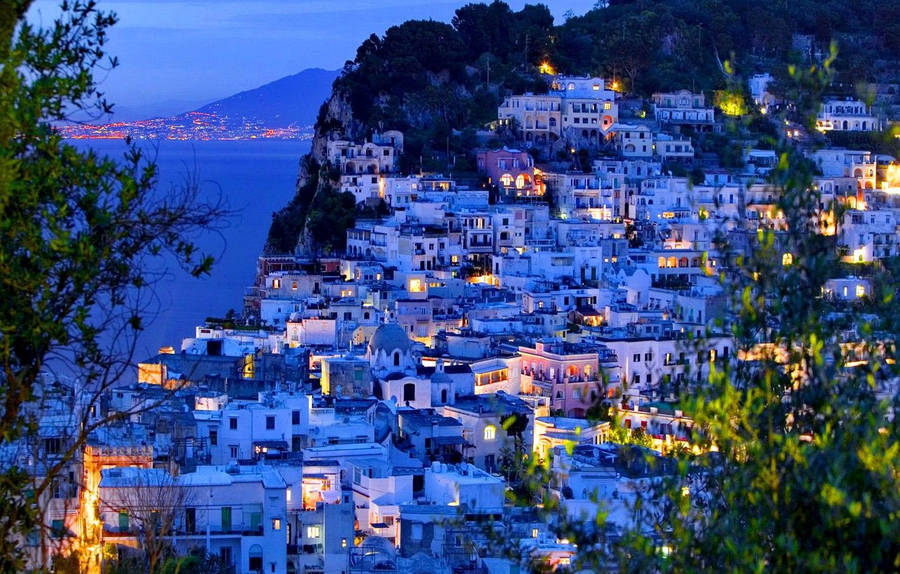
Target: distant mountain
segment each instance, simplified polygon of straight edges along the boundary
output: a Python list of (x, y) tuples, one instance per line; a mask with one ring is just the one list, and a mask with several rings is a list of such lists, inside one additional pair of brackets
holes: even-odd
[(125, 105), (115, 104), (109, 121), (123, 122), (124, 121), (134, 121), (162, 117), (172, 117), (180, 114), (187, 110), (195, 109), (196, 107), (204, 104), (205, 99), (184, 100), (176, 99), (164, 100), (141, 104)]
[(333, 82), (341, 72), (314, 68), (304, 70), (297, 74), (285, 77), (251, 90), (245, 91), (211, 103), (194, 111), (214, 114), (219, 117), (227, 117), (233, 121), (239, 118), (255, 121), (268, 127), (277, 128), (292, 125), (311, 125), (315, 122), (320, 105), (330, 96)]

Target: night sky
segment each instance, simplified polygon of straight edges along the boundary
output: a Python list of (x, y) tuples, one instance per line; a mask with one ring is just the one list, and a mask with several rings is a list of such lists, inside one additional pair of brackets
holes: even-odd
[[(120, 59), (120, 67), (104, 77), (102, 85), (111, 101), (139, 116), (149, 113), (175, 113), (313, 67), (337, 69), (354, 56), (356, 48), (371, 32), (381, 34), (389, 27), (409, 19), (432, 19), (449, 22), (456, 8), (468, 2), (460, 0), (99, 0), (100, 8), (118, 13), (119, 22), (111, 32), (108, 50)], [(590, 9), (596, 0), (552, 0), (548, 4), (559, 23), (568, 9), (579, 15)], [(50, 21), (58, 11), (58, 0), (35, 0), (30, 15), (32, 22)], [(508, 0), (514, 11), (522, 8), (525, 0)]]

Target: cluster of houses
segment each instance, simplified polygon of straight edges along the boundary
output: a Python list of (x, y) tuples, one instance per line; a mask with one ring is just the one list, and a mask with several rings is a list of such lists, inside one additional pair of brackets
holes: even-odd
[[(547, 93), (510, 96), (498, 108), (498, 120), (521, 136), (520, 146), (479, 150), (476, 162), (486, 186), (467, 186), (447, 176), (398, 174), (404, 134), (389, 130), (365, 142), (329, 140), (326, 155), (344, 190), (363, 203), (386, 202), (391, 215), (359, 222), (347, 232), (346, 253), (333, 257), (261, 256), (255, 283), (243, 302), (253, 327), (225, 322), (197, 327), (194, 336), (139, 363), (136, 384), (114, 389), (98, 405), (62, 388), (47, 401), (45, 416), (62, 422), (72, 409), (86, 422), (118, 413), (117, 421), (97, 428), (48, 496), (45, 519), (59, 548), (77, 549), (88, 571), (98, 571), (104, 559), (143, 547), (150, 530), (181, 553), (198, 552), (218, 557), (235, 572), (331, 574), (404, 571), (512, 573), (521, 565), (489, 549), (485, 521), (524, 557), (567, 566), (575, 547), (557, 537), (533, 509), (510, 506), (507, 493), (526, 453), (553, 463), (548, 492), (565, 501), (572, 516), (595, 513), (598, 498), (607, 505), (609, 537), (629, 523), (628, 500), (655, 471), (630, 449), (659, 453), (691, 447), (692, 421), (675, 397), (703, 379), (713, 364), (736, 360), (734, 341), (715, 323), (729, 304), (718, 275), (725, 262), (716, 249), (716, 233), (746, 234), (785, 226), (775, 190), (765, 179), (778, 160), (773, 151), (747, 147), (741, 169), (705, 165), (700, 179), (672, 175), (673, 165), (696, 166), (702, 159), (689, 134), (719, 130), (719, 112), (701, 95), (685, 90), (654, 95), (649, 114), (620, 114), (620, 97), (600, 78), (556, 77)], [(822, 233), (837, 235), (847, 263), (866, 263), (898, 254), (899, 185), (893, 160), (864, 150), (828, 149), (809, 152), (820, 168), (814, 185), (821, 195)], [(881, 125), (861, 102), (827, 102), (820, 117), (822, 129), (871, 131)], [(567, 149), (605, 145), (616, 150), (574, 170), (572, 162), (537, 164), (528, 149), (545, 144)], [(66, 450), (67, 423), (42, 427), (43, 441), (28, 462), (37, 474)], [(825, 295), (851, 303), (870, 294), (870, 281), (850, 275), (832, 280)], [(761, 106), (776, 105), (759, 78), (754, 78), (754, 99)], [(609, 442), (624, 433), (641, 436), (644, 447)], [(848, 207), (840, 222), (826, 216), (834, 201)], [(35, 557), (54, 550), (34, 543)]]

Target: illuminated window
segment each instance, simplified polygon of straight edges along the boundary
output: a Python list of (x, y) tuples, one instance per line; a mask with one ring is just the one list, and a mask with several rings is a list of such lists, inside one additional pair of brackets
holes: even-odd
[(604, 105), (604, 110), (610, 110), (611, 108), (611, 103), (609, 102), (605, 102)]
[(484, 430), (484, 440), (495, 440), (496, 436), (496, 427), (492, 425), (487, 425)]
[(421, 279), (410, 279), (409, 284), (409, 291), (416, 293), (425, 292), (425, 285)]
[(272, 283), (272, 287), (275, 289), (279, 289), (281, 286), (281, 280), (279, 279), (273, 279)]
[(782, 265), (784, 266), (788, 266), (792, 264), (793, 262), (793, 257), (791, 253), (784, 253), (782, 257)]
[(342, 538), (341, 541), (341, 548), (347, 548), (347, 540), (346, 538)]
[(292, 494), (292, 490), (289, 488), (287, 489), (286, 490), (286, 501), (289, 502), (291, 501)]
[(314, 526), (307, 526), (307, 538), (320, 538), (320, 526), (316, 525)]
[(513, 177), (509, 174), (503, 174), (500, 179), (504, 187), (508, 187), (512, 186), (513, 181)]
[(865, 297), (866, 292), (865, 290), (865, 286), (863, 285), (857, 285), (855, 290), (856, 294), (856, 297), (859, 298)]
[(676, 268), (677, 266), (677, 258), (673, 257), (669, 257), (667, 261), (667, 267), (670, 268)]
[(272, 529), (276, 531), (280, 530), (281, 526), (281, 520), (277, 518), (276, 518), (272, 520)]
[(517, 190), (518, 189), (523, 189), (525, 186), (525, 177), (521, 174), (517, 176), (515, 181)]
[(296, 291), (298, 287), (298, 285), (297, 281), (293, 281), (292, 284), (292, 290), (294, 290)]
[(539, 533), (539, 531), (537, 528), (533, 528), (532, 531), (532, 538), (537, 538)]

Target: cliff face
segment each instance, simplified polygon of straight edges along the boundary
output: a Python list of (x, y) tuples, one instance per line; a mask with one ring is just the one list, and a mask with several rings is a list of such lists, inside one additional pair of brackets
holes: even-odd
[(308, 207), (314, 203), (318, 195), (333, 192), (326, 177), (321, 177), (321, 167), (325, 165), (327, 160), (327, 142), (345, 137), (352, 137), (355, 125), (350, 102), (341, 90), (333, 89), (332, 93), (323, 105), (316, 123), (310, 153), (300, 160), (295, 191), (295, 197), (299, 199), (303, 207), (296, 216), (302, 219), (296, 222), (300, 229), (295, 250), (298, 255), (312, 257), (319, 252), (319, 246), (304, 221), (308, 213)]
[(326, 177), (319, 177), (327, 159), (327, 141), (350, 136), (358, 122), (354, 120), (349, 100), (342, 91), (334, 87), (327, 100), (322, 104), (316, 123), (310, 152), (299, 159), (295, 193), (291, 200), (284, 208), (273, 214), (269, 234), (263, 251), (267, 254), (281, 254), (293, 252), (301, 255), (314, 256), (318, 251), (318, 247), (305, 225), (310, 209), (320, 194), (332, 193), (332, 189)]
[(354, 120), (351, 105), (347, 97), (342, 90), (335, 89), (323, 106), (324, 113), (320, 112), (319, 119), (316, 124), (311, 152), (313, 158), (321, 164), (325, 162), (326, 156), (326, 143), (331, 139), (342, 137), (352, 136), (356, 126)]

